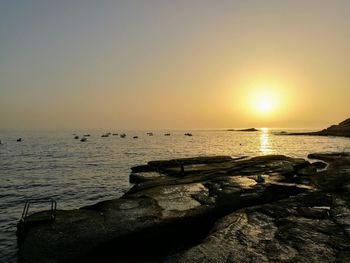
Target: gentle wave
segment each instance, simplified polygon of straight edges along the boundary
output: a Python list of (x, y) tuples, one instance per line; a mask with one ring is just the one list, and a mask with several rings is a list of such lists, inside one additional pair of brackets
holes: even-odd
[[(212, 155), (246, 156), (273, 154), (282, 154), (305, 158), (309, 152), (342, 151), (350, 149), (350, 138), (296, 136), (276, 136), (267, 130), (256, 132), (192, 131), (193, 137), (184, 136), (185, 131), (171, 132), (171, 136), (163, 136), (167, 131), (154, 133), (154, 136), (147, 136), (146, 132), (129, 131), (127, 137), (123, 139), (118, 136), (111, 136), (107, 138), (101, 138), (101, 133), (91, 132), (87, 142), (83, 142), (73, 139), (72, 132), (0, 132), (0, 138), (3, 144), (0, 145), (0, 206), (1, 210), (0, 219), (0, 262), (10, 262), (16, 260), (16, 224), (22, 212), (23, 206), (27, 199), (41, 197), (52, 197), (57, 200), (59, 209), (70, 209), (92, 204), (99, 201), (119, 197), (130, 188), (128, 175), (132, 166), (145, 163), (150, 160)], [(33, 207), (32, 211), (38, 211), (47, 207), (38, 205)], [(17, 137), (22, 137), (24, 142), (16, 142)], [(132, 136), (139, 136), (134, 140)]]

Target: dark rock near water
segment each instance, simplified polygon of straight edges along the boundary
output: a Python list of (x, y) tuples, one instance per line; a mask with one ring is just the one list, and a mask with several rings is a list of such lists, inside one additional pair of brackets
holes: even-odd
[[(308, 157), (320, 160), (329, 164), (326, 170), (319, 171), (320, 166), (302, 159), (276, 155), (247, 158), (233, 158), (225, 156), (189, 158), (150, 162), (146, 165), (132, 168), (133, 173), (129, 179), (136, 184), (121, 198), (101, 202), (94, 205), (74, 210), (58, 210), (54, 222), (27, 225), (23, 228), (19, 237), (18, 262), (195, 262), (347, 262), (350, 257), (350, 156), (346, 154), (315, 154)], [(30, 216), (30, 222), (35, 222), (35, 218), (41, 218), (45, 211)]]
[(154, 180), (157, 179), (162, 176), (162, 174), (157, 172), (152, 172), (153, 171), (149, 172), (135, 173), (130, 174), (129, 179), (130, 183), (136, 184)]
[(308, 135), (327, 136), (333, 136), (350, 137), (350, 118), (342, 122), (337, 125), (333, 125), (327, 128), (320, 131), (315, 132), (295, 133), (286, 133), (282, 135)]
[(321, 170), (326, 168), (327, 167), (327, 163), (325, 162), (319, 161), (317, 161), (311, 164), (318, 170)]
[(247, 132), (251, 132), (260, 131), (254, 128), (248, 128), (246, 129), (237, 129), (239, 130), (231, 129), (226, 130), (229, 131), (240, 131)]
[(161, 171), (168, 168), (178, 168), (182, 165), (186, 166), (189, 165), (199, 165), (203, 164), (220, 163), (230, 161), (233, 159), (229, 156), (214, 156), (212, 157), (202, 157), (186, 158), (182, 158), (169, 160), (151, 161), (146, 164), (148, 165), (143, 165), (132, 167), (131, 169), (133, 173), (142, 172), (146, 172)]
[(237, 131), (251, 132), (260, 131), (254, 128), (249, 128), (247, 129), (241, 129)]
[(328, 194), (316, 191), (295, 196), (272, 203), (256, 206), (241, 209), (228, 215), (217, 221), (206, 238), (199, 244), (185, 251), (169, 257), (169, 262), (347, 262), (350, 258), (350, 238), (336, 221), (332, 215), (337, 206), (333, 204), (333, 197)]

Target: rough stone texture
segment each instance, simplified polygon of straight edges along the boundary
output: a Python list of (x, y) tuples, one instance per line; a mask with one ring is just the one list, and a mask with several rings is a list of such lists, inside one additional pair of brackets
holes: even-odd
[[(45, 212), (34, 214), (27, 219), (30, 223), (19, 229), (19, 262), (175, 262), (348, 262), (350, 246), (349, 242), (350, 220), (350, 156), (346, 154), (315, 154), (308, 157), (329, 163), (327, 170), (319, 170), (320, 164), (313, 164), (303, 159), (274, 155), (240, 159), (233, 159), (229, 157), (204, 157), (153, 162), (135, 169), (139, 177), (137, 182), (122, 198), (98, 203), (94, 205), (75, 210), (58, 211), (55, 222), (35, 223)], [(182, 171), (178, 167), (179, 160), (185, 166)]]
[(142, 172), (160, 172), (167, 168), (178, 168), (182, 165), (186, 166), (187, 165), (200, 164), (204, 164), (221, 163), (233, 160), (230, 156), (205, 156), (201, 157), (187, 158), (183, 158), (168, 160), (149, 161), (147, 165), (142, 165), (134, 167), (131, 168), (131, 169), (133, 173)]
[(152, 172), (151, 170), (151, 172), (133, 173), (129, 176), (129, 179), (130, 183), (134, 184), (141, 183), (158, 179), (163, 175), (157, 172)]
[(332, 196), (325, 193), (313, 192), (307, 194), (303, 194), (273, 203), (241, 209), (219, 220), (202, 243), (184, 252), (172, 256), (167, 259), (171, 262), (347, 262), (350, 258), (350, 239), (334, 219), (331, 211), (336, 208), (332, 204)]

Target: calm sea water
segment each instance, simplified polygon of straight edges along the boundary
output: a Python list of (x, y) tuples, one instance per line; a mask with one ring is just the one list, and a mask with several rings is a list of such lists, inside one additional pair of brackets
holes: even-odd
[[(15, 232), (17, 223), (20, 217), (26, 199), (52, 197), (58, 202), (58, 209), (77, 208), (104, 200), (119, 197), (130, 188), (128, 177), (130, 173), (130, 167), (145, 163), (149, 160), (212, 155), (248, 156), (274, 154), (282, 154), (298, 157), (306, 157), (308, 153), (314, 152), (337, 151), (350, 151), (350, 138), (291, 136), (282, 136), (274, 135), (274, 130), (263, 130), (259, 132), (194, 131), (190, 131), (194, 137), (183, 136), (186, 131), (171, 131), (171, 136), (163, 136), (167, 131), (154, 132), (154, 136), (147, 136), (145, 131), (129, 131), (124, 139), (117, 136), (101, 137), (102, 132), (91, 132), (87, 142), (81, 142), (73, 138), (72, 132), (38, 132), (0, 131), (0, 185), (0, 262), (15, 262), (17, 248)], [(31, 211), (37, 211), (48, 207), (38, 205), (31, 208)], [(18, 137), (23, 137), (23, 142), (15, 142)], [(74, 132), (79, 136), (84, 132)], [(132, 136), (140, 136), (134, 140)]]

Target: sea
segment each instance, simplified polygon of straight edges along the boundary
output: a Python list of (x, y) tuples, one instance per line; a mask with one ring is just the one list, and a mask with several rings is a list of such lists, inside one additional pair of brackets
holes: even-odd
[[(26, 201), (32, 199), (40, 199), (53, 198), (57, 203), (57, 209), (74, 209), (101, 201), (120, 197), (132, 186), (129, 182), (130, 168), (154, 160), (200, 156), (207, 156), (228, 155), (233, 157), (278, 154), (306, 158), (309, 153), (318, 152), (330, 152), (335, 151), (350, 152), (350, 138), (311, 136), (283, 136), (278, 134), (282, 129), (261, 129), (256, 132), (246, 132), (219, 130), (135, 131), (105, 131), (100, 130), (90, 131), (0, 131), (0, 262), (16, 262), (17, 245), (16, 232), (16, 225), (21, 216)], [(28, 213), (31, 213), (50, 208), (48, 203), (38, 203), (31, 206)], [(73, 136), (89, 135), (86, 142), (82, 142)], [(112, 134), (126, 133), (125, 138)], [(111, 132), (111, 136), (105, 137), (100, 135)], [(146, 132), (153, 132), (153, 136), (149, 136)], [(194, 136), (184, 136), (189, 132)], [(17, 142), (17, 138), (22, 138), (22, 142)], [(163, 135), (170, 132), (170, 136)]]

